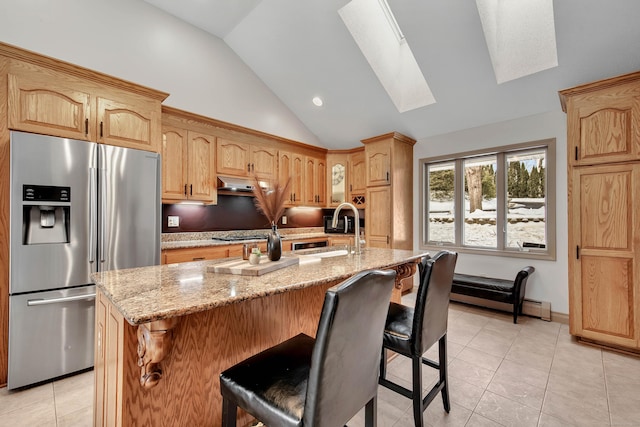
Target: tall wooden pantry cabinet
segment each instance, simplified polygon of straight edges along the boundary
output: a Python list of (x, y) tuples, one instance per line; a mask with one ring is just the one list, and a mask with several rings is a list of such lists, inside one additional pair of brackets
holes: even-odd
[(637, 72), (560, 91), (560, 97), (563, 109), (567, 113), (569, 256), (569, 287), (570, 333), (583, 340), (640, 352), (640, 96), (640, 72)]

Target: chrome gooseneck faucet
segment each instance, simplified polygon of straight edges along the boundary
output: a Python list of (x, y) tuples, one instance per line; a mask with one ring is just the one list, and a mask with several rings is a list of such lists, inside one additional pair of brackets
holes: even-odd
[(332, 221), (332, 227), (336, 229), (339, 216), (339, 212), (344, 208), (350, 208), (354, 212), (355, 220), (355, 234), (354, 238), (355, 242), (355, 249), (354, 254), (357, 255), (361, 254), (360, 226), (359, 213), (356, 207), (352, 203), (342, 202), (336, 209), (333, 216)]

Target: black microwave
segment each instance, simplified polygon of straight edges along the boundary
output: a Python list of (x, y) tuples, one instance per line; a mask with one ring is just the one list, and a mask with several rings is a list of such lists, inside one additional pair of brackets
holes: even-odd
[(324, 224), (324, 233), (330, 233), (355, 234), (355, 224), (354, 217), (350, 216), (340, 216), (338, 219), (337, 225), (334, 229), (332, 226), (332, 222), (333, 216), (323, 216)]

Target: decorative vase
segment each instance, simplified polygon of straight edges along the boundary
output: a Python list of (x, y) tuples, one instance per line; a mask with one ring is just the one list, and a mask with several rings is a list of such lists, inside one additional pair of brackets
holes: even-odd
[(278, 233), (276, 224), (272, 222), (272, 227), (270, 231), (267, 236), (267, 253), (269, 260), (274, 261), (278, 261), (281, 257), (282, 251), (282, 247), (280, 235)]

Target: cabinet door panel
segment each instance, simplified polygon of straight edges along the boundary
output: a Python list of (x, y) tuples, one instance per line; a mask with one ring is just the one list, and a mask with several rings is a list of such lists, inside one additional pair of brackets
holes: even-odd
[(8, 77), (8, 113), (9, 128), (12, 129), (83, 140), (89, 139), (88, 128), (90, 95), (85, 92), (53, 84), (49, 81), (41, 81), (11, 74)]
[(277, 175), (277, 161), (278, 159), (276, 150), (257, 146), (252, 146), (251, 151), (251, 173), (255, 173), (260, 179), (270, 182), (275, 182)]
[(351, 155), (350, 168), (349, 178), (350, 184), (350, 190), (352, 195), (356, 194), (360, 195), (364, 195), (366, 188), (366, 177), (365, 160), (364, 151), (359, 153), (355, 153)]
[(243, 176), (248, 176), (250, 172), (250, 145), (228, 140), (218, 138), (216, 158), (217, 164), (217, 173), (224, 175)]
[(189, 131), (188, 135), (189, 141), (189, 161), (188, 168), (189, 198), (206, 202), (215, 202), (217, 193), (214, 183), (215, 177), (213, 172), (215, 151), (215, 137), (208, 135)]
[[(288, 194), (287, 200), (284, 205), (289, 207), (298, 205), (301, 201), (299, 195), (301, 184), (301, 178), (299, 174), (296, 178), (295, 173), (294, 154), (290, 152), (279, 152), (278, 175), (278, 181), (282, 187), (286, 184), (287, 180), (291, 179)], [(298, 190), (298, 199), (294, 198)], [(301, 165), (297, 166), (301, 168)], [(298, 158), (300, 162), (302, 161)]]
[(618, 89), (607, 89), (575, 100), (575, 106), (568, 114), (569, 159), (572, 164), (581, 165), (610, 163), (640, 159), (640, 88), (632, 89), (628, 86)]
[(391, 209), (391, 196), (389, 187), (377, 187), (368, 189), (366, 197), (367, 201), (367, 208), (365, 212), (366, 247), (392, 248)]
[(293, 194), (293, 198), (294, 204), (298, 205), (302, 202), (303, 198), (304, 163), (304, 159), (302, 155), (292, 153), (292, 164), (291, 175), (292, 179), (291, 186), (291, 190)]
[(326, 161), (322, 159), (318, 159), (316, 165), (316, 171), (315, 175), (316, 185), (317, 200), (316, 204), (320, 206), (325, 206), (327, 198), (327, 166)]
[(187, 151), (187, 131), (183, 129), (164, 127), (163, 132), (162, 158), (163, 168), (162, 173), (163, 177), (162, 182), (162, 199), (184, 200), (187, 195), (186, 187), (187, 179)]
[(367, 186), (390, 185), (391, 148), (388, 143), (374, 143), (365, 147), (366, 161)]
[(570, 261), (569, 291), (570, 303), (570, 323), (571, 333), (586, 338), (615, 345), (637, 348), (639, 342), (637, 305), (638, 295), (638, 267), (636, 256), (640, 226), (640, 200), (637, 195), (640, 176), (640, 165), (626, 164), (622, 165), (605, 165), (574, 169), (572, 175), (571, 209), (570, 218), (571, 229), (570, 242), (575, 245), (575, 255)]
[(611, 336), (614, 343), (626, 345), (635, 345), (635, 329), (633, 321), (636, 317), (634, 307), (635, 296), (633, 287), (632, 272), (633, 263), (631, 259), (600, 256), (584, 256), (581, 261), (582, 289), (582, 325), (584, 336), (596, 339), (603, 335)]
[(633, 213), (631, 203), (633, 198), (631, 193), (632, 177), (632, 170), (609, 171), (601, 168), (599, 172), (586, 172), (580, 175), (580, 210), (582, 245), (582, 249), (612, 249), (629, 250), (631, 245), (631, 235)]
[(102, 97), (98, 97), (97, 103), (99, 132), (98, 141), (106, 144), (149, 151), (157, 151), (158, 144), (155, 126), (158, 121), (160, 112), (141, 104), (113, 100)]

